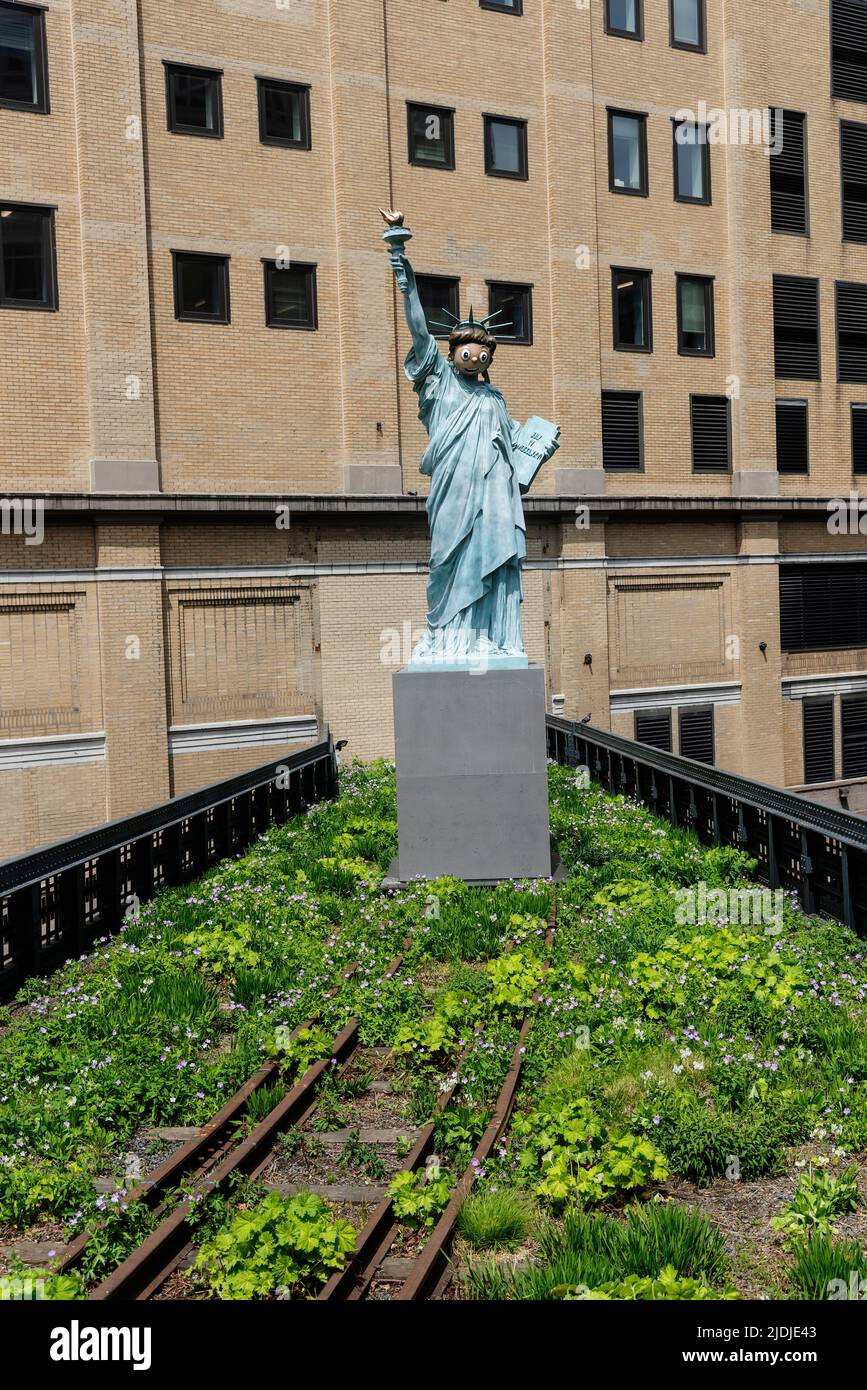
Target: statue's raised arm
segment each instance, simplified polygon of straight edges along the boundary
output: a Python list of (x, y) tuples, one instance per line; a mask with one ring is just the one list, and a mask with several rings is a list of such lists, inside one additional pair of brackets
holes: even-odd
[(390, 247), (390, 258), (397, 285), (403, 297), (406, 320), (411, 334), (416, 355), (422, 361), (432, 337), (428, 329), (426, 318), (418, 293), (414, 272), (405, 252), (405, 245), (412, 235), (404, 225), (404, 213), (395, 210), (379, 209), (389, 229), (383, 234)]

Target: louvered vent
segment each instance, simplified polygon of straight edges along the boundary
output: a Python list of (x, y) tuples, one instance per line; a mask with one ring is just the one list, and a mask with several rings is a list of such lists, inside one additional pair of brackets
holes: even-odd
[(859, 561), (854, 563), (781, 564), (779, 575), (781, 646), (784, 651), (819, 651), (867, 647), (867, 564)]
[(842, 383), (867, 383), (867, 284), (837, 282), (836, 287), (838, 354), (838, 380)]
[(672, 752), (672, 733), (671, 710), (666, 708), (635, 711), (635, 740), (667, 752)]
[(803, 707), (804, 783), (828, 782), (834, 780), (834, 712), (833, 699), (804, 699)]
[(714, 729), (713, 706), (692, 708), (688, 707), (681, 708), (679, 714), (680, 755), (708, 764), (714, 764)]
[(724, 396), (691, 396), (691, 426), (693, 471), (700, 474), (728, 472), (730, 467), (730, 400)]
[(841, 696), (841, 732), (842, 776), (847, 777), (867, 776), (867, 695)]
[(642, 466), (642, 415), (641, 392), (602, 392), (602, 419), (603, 465), (606, 471), (639, 471)]
[(775, 377), (784, 378), (818, 380), (820, 376), (818, 318), (818, 280), (787, 276), (773, 276), (773, 300)]
[(867, 5), (864, 0), (831, 0), (832, 64), (832, 96), (857, 101), (867, 101)]
[(778, 400), (776, 404), (776, 454), (778, 471), (783, 474), (806, 474), (808, 470), (808, 407), (806, 401)]
[(805, 145), (805, 115), (796, 112), (772, 110), (772, 126), (774, 134), (774, 145), (782, 139), (782, 144), (778, 153), (771, 153), (769, 159), (771, 194), (771, 219), (772, 231), (780, 233), (807, 233), (807, 223)]
[(867, 125), (843, 122), (841, 126), (841, 163), (843, 240), (867, 243)]
[(857, 475), (867, 474), (867, 404), (853, 403), (851, 409), (852, 459), (852, 465), (853, 473)]

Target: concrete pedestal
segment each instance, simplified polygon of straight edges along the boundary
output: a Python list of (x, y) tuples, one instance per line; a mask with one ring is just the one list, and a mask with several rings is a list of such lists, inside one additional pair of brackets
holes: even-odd
[(538, 664), (517, 670), (400, 672), (393, 676), (399, 853), (396, 877), (403, 882), (419, 875), (431, 879), (447, 873), (472, 883), (514, 878), (547, 877), (551, 872), (547, 787), (544, 672)]

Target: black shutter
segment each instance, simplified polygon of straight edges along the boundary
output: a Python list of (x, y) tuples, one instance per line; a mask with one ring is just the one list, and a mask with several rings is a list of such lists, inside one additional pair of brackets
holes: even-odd
[(858, 101), (867, 101), (867, 5), (864, 0), (831, 0), (832, 60), (832, 93), (834, 97)]
[(841, 716), (842, 774), (843, 778), (863, 776), (867, 775), (867, 695), (860, 694), (841, 697)]
[(867, 243), (867, 125), (841, 121), (841, 163), (843, 240)]
[(834, 780), (834, 698), (805, 699), (802, 703), (803, 718), (804, 783), (830, 782)]
[(636, 740), (666, 752), (672, 752), (672, 725), (670, 707), (635, 711), (634, 719)]
[(806, 234), (807, 229), (805, 116), (800, 113), (771, 108), (775, 144), (782, 136), (782, 145), (778, 153), (771, 152), (769, 159), (771, 194), (771, 223), (773, 232)]
[(851, 383), (867, 383), (867, 284), (836, 282), (836, 315), (838, 346), (838, 381)]
[(848, 563), (782, 564), (779, 573), (781, 646), (784, 651), (820, 651), (867, 647), (867, 562)]
[(681, 755), (707, 764), (714, 764), (714, 711), (712, 706), (684, 707), (679, 710), (679, 734)]
[(602, 424), (603, 466), (606, 471), (640, 471), (642, 464), (643, 445), (642, 434), (642, 404), (640, 392), (610, 392), (602, 391)]
[(691, 416), (692, 464), (693, 472), (703, 474), (728, 472), (730, 468), (730, 401), (726, 396), (694, 396), (690, 398)]
[(787, 276), (773, 276), (773, 300), (775, 377), (820, 380), (818, 279)]
[(867, 474), (867, 404), (851, 403), (852, 466), (853, 473), (857, 475)]
[(809, 455), (808, 446), (808, 406), (806, 401), (794, 400), (776, 400), (776, 455), (778, 472), (785, 474), (806, 474), (808, 470)]

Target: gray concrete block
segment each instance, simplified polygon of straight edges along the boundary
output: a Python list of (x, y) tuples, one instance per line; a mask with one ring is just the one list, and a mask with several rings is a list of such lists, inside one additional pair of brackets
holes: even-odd
[(122, 461), (93, 459), (91, 463), (91, 487), (93, 492), (134, 492), (151, 493), (160, 491), (159, 463), (155, 460), (126, 460)]
[(493, 670), (485, 672), (397, 672), (393, 678), (400, 880), (449, 874), (471, 882), (548, 876), (551, 872), (547, 787), (544, 672), (538, 665), (521, 670)]
[(360, 463), (345, 465), (344, 471), (345, 491), (349, 494), (363, 495), (368, 494), (378, 494), (389, 495), (403, 493), (402, 470), (399, 464)]

